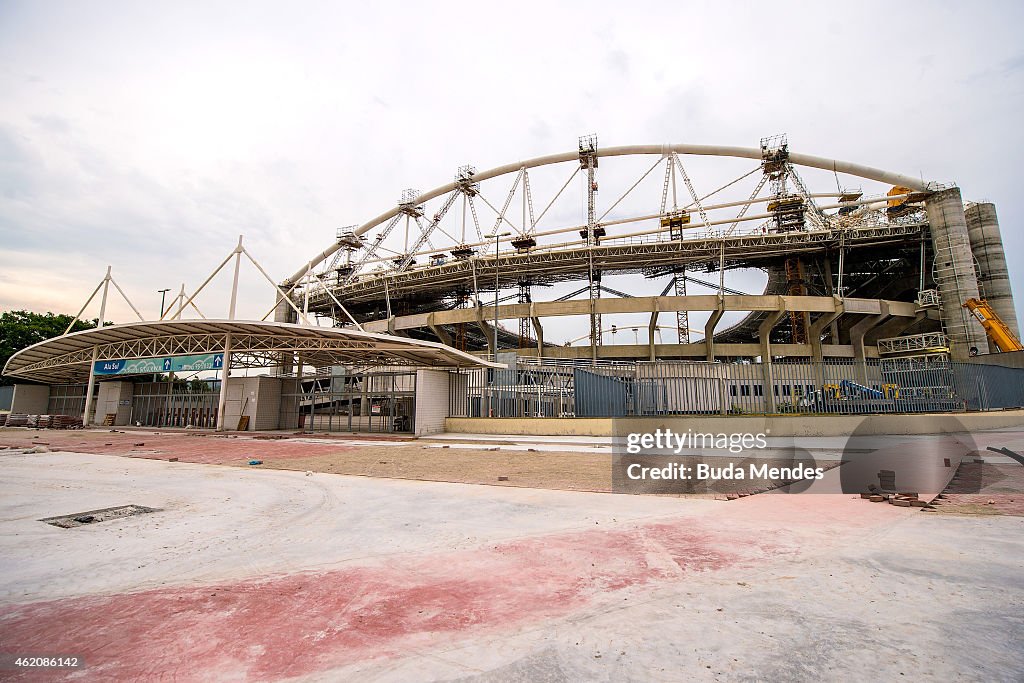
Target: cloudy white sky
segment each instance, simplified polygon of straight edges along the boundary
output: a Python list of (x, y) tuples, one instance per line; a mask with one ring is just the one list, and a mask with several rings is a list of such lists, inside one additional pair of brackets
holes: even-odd
[[(678, 142), (755, 146), (762, 136), (786, 131), (792, 149), (961, 185), (966, 198), (993, 200), (998, 208), (1016, 293), (1024, 296), (1024, 196), (1018, 187), (1024, 98), (1024, 48), (1019, 38), (1024, 5), (1014, 2), (847, 3), (645, 2), (518, 3), (0, 2), (0, 309), (75, 312), (110, 263), (116, 278), (148, 316), (157, 314), (162, 287), (196, 286), (231, 248), (240, 233), (274, 277), (284, 278), (333, 240), (336, 227), (365, 221), (391, 207), (406, 186), (425, 190), (446, 183), (462, 163), (484, 168), (574, 148), (579, 135), (596, 131), (602, 145)], [(249, 274), (240, 315), (262, 317), (273, 295)], [(113, 304), (108, 319), (131, 320), (127, 309)], [(211, 298), (206, 308), (220, 315), (226, 306)]]

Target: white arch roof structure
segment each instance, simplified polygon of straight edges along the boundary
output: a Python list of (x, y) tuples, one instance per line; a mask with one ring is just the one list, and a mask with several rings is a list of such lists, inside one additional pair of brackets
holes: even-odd
[[(742, 158), (762, 160), (761, 148), (687, 144), (664, 144), (660, 145), (634, 145), (599, 148), (596, 152), (596, 157), (606, 157), (636, 155), (662, 155), (677, 154)], [(854, 163), (805, 154), (789, 152), (788, 161), (796, 165), (843, 173), (867, 179), (920, 191), (927, 190), (930, 183), (918, 178)], [(571, 161), (580, 159), (578, 150), (518, 161), (475, 173), (473, 177), (474, 183), (521, 170)], [(357, 237), (396, 216), (401, 210), (398, 205), (386, 212), (362, 224), (352, 231)], [(310, 265), (318, 263), (335, 254), (342, 245), (335, 242), (289, 278), (288, 283), (295, 283), (309, 271)], [(459, 183), (451, 182), (418, 195), (417, 202), (422, 203), (446, 194), (456, 188)]]
[(174, 320), (119, 324), (77, 332), (49, 339), (26, 348), (12, 355), (2, 371), (5, 376), (50, 383), (85, 381), (88, 377), (94, 347), (98, 350), (96, 361), (132, 358), (150, 358), (224, 352), (226, 335), (231, 334), (232, 358), (241, 358), (241, 362), (232, 361), (232, 367), (262, 367), (278, 365), (282, 353), (297, 353), (306, 364), (320, 367), (330, 365), (355, 365), (365, 367), (388, 365), (443, 367), (504, 367), (439, 343), (339, 328), (318, 327), (287, 323), (237, 320)]

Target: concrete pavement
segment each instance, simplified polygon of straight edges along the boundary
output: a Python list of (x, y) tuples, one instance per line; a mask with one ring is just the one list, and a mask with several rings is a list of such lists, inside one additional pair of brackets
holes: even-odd
[[(1010, 680), (1024, 668), (1020, 649), (1024, 518), (963, 518), (872, 504), (843, 495), (756, 496), (729, 502), (507, 488), (258, 470), (92, 454), (0, 454), (0, 651), (82, 655), (90, 679), (261, 680), (566, 680), (811, 679), (874, 676)], [(128, 503), (158, 507), (160, 512), (62, 530), (37, 519)]]

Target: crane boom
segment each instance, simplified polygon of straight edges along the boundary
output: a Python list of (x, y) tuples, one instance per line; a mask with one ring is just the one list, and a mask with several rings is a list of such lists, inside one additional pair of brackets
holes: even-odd
[(969, 309), (972, 314), (979, 322), (985, 330), (989, 338), (1001, 352), (1024, 351), (1024, 346), (987, 302), (983, 299), (969, 298), (963, 306)]

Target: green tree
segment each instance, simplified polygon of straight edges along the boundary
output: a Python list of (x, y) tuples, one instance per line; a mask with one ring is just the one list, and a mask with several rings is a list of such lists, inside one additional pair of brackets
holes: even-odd
[[(50, 313), (42, 314), (21, 310), (4, 312), (0, 317), (0, 371), (5, 366), (9, 358), (15, 353), (27, 347), (50, 338), (62, 335), (73, 319), (71, 315)], [(75, 332), (96, 327), (98, 320), (88, 321), (77, 320), (70, 331)], [(14, 380), (2, 376), (0, 384), (12, 384)]]

